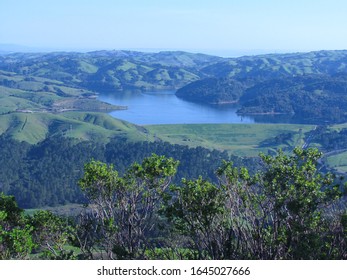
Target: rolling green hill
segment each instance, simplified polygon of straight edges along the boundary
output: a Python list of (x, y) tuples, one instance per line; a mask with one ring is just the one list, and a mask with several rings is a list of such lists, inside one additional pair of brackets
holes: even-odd
[(40, 113), (13, 113), (0, 116), (0, 135), (20, 141), (24, 141), (31, 144), (35, 144), (49, 137), (60, 136), (77, 139), (81, 141), (87, 140), (107, 143), (112, 138), (117, 137), (134, 141), (144, 141), (150, 137), (145, 134), (141, 128), (129, 123), (115, 119), (108, 115), (94, 112), (67, 112), (62, 114)]
[(199, 70), (209, 65), (224, 60), (221, 58), (200, 54), (194, 54), (182, 52), (170, 52), (148, 53), (125, 51), (98, 51), (87, 53), (63, 53), (11, 54), (0, 56), (0, 70), (23, 75), (26, 77), (39, 77), (58, 81), (72, 87), (82, 87), (88, 90), (97, 91), (111, 91), (129, 89), (138, 89), (145, 90), (177, 88), (206, 76)]

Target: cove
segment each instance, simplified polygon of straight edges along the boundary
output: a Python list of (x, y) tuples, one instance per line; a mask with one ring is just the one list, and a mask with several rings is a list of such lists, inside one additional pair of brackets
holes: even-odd
[(238, 106), (234, 104), (212, 105), (199, 104), (186, 101), (179, 98), (175, 95), (175, 91), (159, 91), (147, 92), (124, 91), (112, 93), (102, 93), (97, 96), (99, 100), (115, 105), (127, 106), (127, 110), (114, 111), (110, 113), (113, 117), (127, 121), (138, 125), (161, 124), (190, 124), (213, 123), (253, 123), (255, 122), (253, 117), (238, 116), (236, 113)]

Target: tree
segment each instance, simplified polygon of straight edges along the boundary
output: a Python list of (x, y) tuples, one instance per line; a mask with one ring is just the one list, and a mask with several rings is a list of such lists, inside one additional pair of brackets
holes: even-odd
[(329, 206), (333, 204), (342, 195), (339, 184), (334, 184), (334, 177), (329, 174), (320, 174), (317, 169), (317, 161), (321, 157), (321, 153), (315, 149), (302, 150), (297, 148), (291, 156), (286, 156), (281, 152), (276, 157), (262, 156), (263, 160), (267, 166), (267, 170), (264, 174), (259, 182), (263, 189), (263, 192), (271, 206), (269, 214), (271, 218), (271, 229), (269, 226), (269, 233), (271, 233), (272, 255), (273, 259), (279, 258), (290, 259), (320, 258), (326, 254), (325, 249), (330, 241), (327, 235), (329, 228), (326, 228), (330, 222), (327, 218), (329, 211)]
[(85, 165), (85, 172), (83, 177), (79, 182), (80, 187), (85, 194), (88, 200), (88, 206), (80, 219), (79, 235), (78, 236), (82, 249), (89, 258), (93, 258), (96, 250), (100, 253), (99, 257), (112, 259), (133, 258), (144, 257), (145, 251), (152, 246), (149, 240), (157, 224), (155, 217), (162, 201), (162, 197), (176, 171), (178, 163), (171, 158), (167, 158), (153, 154), (151, 157), (147, 158), (140, 164), (135, 163), (128, 170), (123, 177), (120, 177), (117, 171), (110, 165), (97, 161), (91, 161)]
[[(198, 258), (253, 259), (331, 259), (346, 258), (346, 228), (345, 209), (340, 200), (342, 193), (342, 187), (331, 174), (322, 175), (316, 167), (321, 154), (315, 149), (304, 150), (297, 148), (292, 155), (286, 155), (281, 151), (275, 156), (260, 155), (265, 169), (251, 177), (247, 169), (234, 167), (232, 163), (225, 161), (217, 171), (219, 182), (216, 186), (203, 180), (191, 181), (183, 180), (183, 186), (171, 188), (172, 194), (166, 204), (165, 212), (169, 222), (179, 232), (182, 241), (181, 245), (198, 251)], [(338, 205), (342, 205), (340, 211)]]
[(45, 211), (41, 210), (36, 212), (33, 216), (25, 215), (24, 211), (18, 207), (16, 202), (13, 196), (7, 196), (0, 193), (0, 259), (26, 259), (30, 258), (30, 254), (36, 254), (38, 258), (51, 259), (72, 259), (76, 258), (72, 251), (66, 250), (65, 246), (72, 244), (74, 234), (74, 228), (72, 224), (67, 221), (68, 219), (60, 217), (49, 211)]
[(256, 175), (252, 178), (243, 176), (246, 181), (241, 182), (232, 169), (225, 168), (220, 174), (224, 174), (227, 179), (223, 187), (228, 193), (230, 209), (233, 216), (236, 214), (237, 219), (231, 219), (232, 228), (238, 228), (233, 230), (236, 241), (246, 243), (244, 247), (249, 253), (247, 258), (270, 259), (304, 259), (337, 258), (330, 249), (332, 245), (331, 234), (336, 228), (330, 227), (334, 224), (331, 216), (331, 207), (341, 196), (341, 186), (334, 183), (334, 177), (329, 174), (324, 175), (318, 172), (317, 162), (321, 155), (318, 150), (312, 149), (304, 150), (296, 148), (291, 156), (286, 155), (280, 151), (275, 157), (260, 155), (265, 165), (265, 171)]
[(23, 210), (18, 207), (16, 202), (13, 196), (7, 196), (0, 192), (0, 259), (26, 259), (32, 251), (36, 246), (33, 240), (32, 235), (33, 227), (29, 224), (26, 223), (26, 218), (23, 213)]
[(34, 228), (33, 233), (33, 238), (38, 246), (37, 252), (38, 251), (42, 252), (41, 258), (48, 259), (64, 260), (71, 259), (76, 259), (77, 257), (72, 250), (66, 249), (66, 246), (71, 244), (74, 240), (75, 234), (75, 230), (74, 225), (70, 222), (68, 218), (61, 217), (52, 213), (52, 212), (44, 210), (39, 210), (31, 217), (30, 222)]
[(192, 253), (197, 252), (196, 259), (210, 258), (215, 259), (221, 259), (224, 257), (223, 250), (225, 239), (225, 220), (224, 195), (222, 191), (213, 184), (199, 177), (196, 181), (182, 179), (182, 186), (171, 186), (171, 195), (167, 199), (167, 203), (164, 211), (168, 219), (173, 225), (173, 229), (182, 235), (189, 237), (188, 244), (180, 244), (185, 245), (192, 249)]

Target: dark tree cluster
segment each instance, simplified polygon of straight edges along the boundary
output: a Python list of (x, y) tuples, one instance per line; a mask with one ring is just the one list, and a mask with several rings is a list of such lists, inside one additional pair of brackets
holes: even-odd
[(301, 122), (322, 123), (337, 123), (346, 121), (347, 117), (345, 111), (347, 104), (347, 82), (346, 75), (328, 76), (330, 75), (305, 75), (307, 76), (285, 77), (280, 79), (270, 80), (258, 84), (246, 90), (240, 99), (240, 103), (242, 107), (238, 112), (242, 114), (283, 114), (292, 115), (294, 120)]
[(236, 80), (228, 78), (207, 78), (202, 80), (191, 83), (177, 90), (176, 95), (186, 100), (199, 102), (204, 103), (216, 104), (231, 103), (237, 103), (242, 95), (246, 87), (240, 82)]
[(312, 141), (320, 144), (325, 151), (330, 151), (347, 149), (347, 129), (345, 128), (341, 129), (340, 131), (334, 130), (330, 130), (325, 126), (321, 127), (320, 127), (314, 135)]
[[(181, 163), (174, 180), (179, 181), (183, 178), (197, 178), (200, 174), (204, 177), (216, 181), (214, 171), (222, 160), (230, 159), (227, 153), (214, 150), (212, 151), (201, 147), (193, 148), (161, 142), (130, 142), (120, 139), (113, 139), (107, 145), (89, 141), (79, 142), (73, 139), (58, 137), (51, 137), (35, 145), (30, 145), (26, 143), (0, 137), (0, 190), (6, 194), (14, 195), (20, 207), (27, 208), (35, 208), (45, 206), (54, 206), (69, 203), (80, 203), (84, 201), (82, 194), (76, 183), (78, 178), (82, 176), (84, 163), (92, 159), (103, 161), (114, 164), (119, 172), (123, 173), (133, 162), (139, 162), (154, 153), (178, 159)], [(234, 161), (241, 164), (246, 161), (233, 156)], [(251, 158), (251, 165), (256, 166)]]

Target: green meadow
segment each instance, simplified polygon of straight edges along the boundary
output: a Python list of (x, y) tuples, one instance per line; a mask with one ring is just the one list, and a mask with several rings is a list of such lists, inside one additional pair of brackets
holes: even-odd
[[(256, 156), (261, 152), (276, 151), (277, 149), (290, 150), (297, 146), (302, 146), (304, 143), (304, 134), (314, 129), (314, 125), (284, 124), (185, 124), (183, 125), (155, 125), (145, 126), (148, 131), (163, 140), (175, 144), (187, 145), (191, 147), (195, 147), (200, 146), (212, 149), (227, 150), (230, 154), (234, 154), (240, 156)], [(290, 136), (284, 141), (278, 141), (276, 145), (276, 136), (282, 134), (287, 134)], [(270, 139), (271, 145), (265, 143)]]

